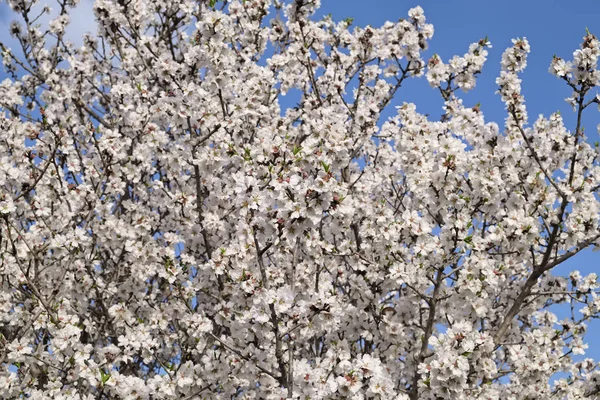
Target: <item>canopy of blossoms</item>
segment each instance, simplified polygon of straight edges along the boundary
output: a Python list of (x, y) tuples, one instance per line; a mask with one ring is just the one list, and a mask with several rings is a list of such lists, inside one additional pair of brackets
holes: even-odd
[[(0, 44), (1, 58), (8, 77), (0, 87), (0, 399), (132, 399), (584, 399), (600, 394), (600, 372), (595, 360), (582, 358), (587, 321), (600, 315), (597, 275), (553, 275), (551, 270), (584, 249), (599, 244), (599, 152), (583, 135), (582, 117), (599, 103), (594, 89), (599, 83), (600, 41), (589, 31), (570, 62), (555, 56), (549, 70), (571, 88), (577, 125), (566, 127), (559, 113), (529, 121), (519, 78), (531, 49), (526, 39), (517, 39), (503, 54), (497, 92), (506, 106), (506, 120), (486, 123), (480, 106), (463, 104), (460, 94), (474, 88), (491, 46), (487, 38), (473, 43), (461, 57), (422, 59), (434, 32), (420, 7), (410, 9), (407, 18), (378, 27), (352, 27), (352, 20), (315, 19), (320, 0), (96, 0), (94, 7), (98, 30), (77, 47), (64, 37), (75, 0), (57, 0), (58, 16), (45, 26), (38, 23), (41, 7), (31, 0), (9, 0), (19, 19), (9, 27), (18, 47)], [(441, 118), (420, 114), (415, 104), (391, 102), (406, 80), (421, 77), (440, 93), (445, 105)], [(549, 308), (558, 303), (571, 304), (572, 315), (562, 320)], [(297, 105), (282, 98), (287, 93), (300, 93)]]

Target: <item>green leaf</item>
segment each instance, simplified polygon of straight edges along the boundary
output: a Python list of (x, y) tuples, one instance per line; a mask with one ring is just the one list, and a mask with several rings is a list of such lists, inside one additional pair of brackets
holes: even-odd
[(106, 373), (102, 370), (100, 370), (101, 378), (102, 385), (103, 385), (110, 379), (111, 375), (107, 373)]

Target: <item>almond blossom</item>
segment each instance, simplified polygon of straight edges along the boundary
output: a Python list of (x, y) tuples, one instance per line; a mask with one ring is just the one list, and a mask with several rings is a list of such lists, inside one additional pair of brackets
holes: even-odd
[[(570, 126), (558, 112), (529, 119), (521, 77), (533, 48), (521, 37), (502, 53), (497, 87), (506, 112), (505, 121), (486, 121), (484, 105), (470, 103), (462, 94), (474, 89), (492, 48), (489, 38), (475, 39), (463, 54), (446, 59), (427, 52), (434, 30), (421, 7), (411, 9), (406, 18), (376, 26), (356, 26), (335, 16), (315, 17), (320, 0), (134, 0), (95, 0), (97, 30), (75, 45), (66, 38), (76, 0), (58, 0), (49, 23), (36, 23), (39, 13), (50, 18), (50, 10), (32, 0), (8, 0), (19, 21), (8, 26), (17, 46), (0, 43), (2, 64), (8, 78), (0, 82), (0, 398), (65, 399), (509, 399), (592, 399), (600, 393), (600, 370), (595, 360), (580, 357), (596, 345), (585, 336), (589, 321), (600, 316), (597, 274), (560, 274), (556, 268), (584, 249), (599, 247), (600, 152), (585, 137), (582, 121), (598, 101), (600, 41), (589, 31), (572, 57), (550, 59), (549, 71), (569, 86), (577, 123)], [(406, 80), (424, 78), (444, 102), (439, 116), (425, 115), (417, 104), (401, 101)], [(557, 303), (574, 310), (562, 320), (552, 310)]]

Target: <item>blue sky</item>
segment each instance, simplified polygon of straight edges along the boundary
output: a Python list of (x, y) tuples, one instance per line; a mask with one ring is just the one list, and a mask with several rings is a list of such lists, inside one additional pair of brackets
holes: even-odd
[[(564, 100), (571, 93), (567, 86), (547, 72), (553, 53), (568, 60), (579, 45), (587, 27), (593, 33), (600, 36), (600, 0), (580, 0), (573, 2), (562, 0), (504, 0), (500, 1), (476, 0), (322, 0), (322, 7), (318, 15), (332, 14), (334, 21), (354, 17), (354, 25), (364, 26), (368, 24), (376, 27), (381, 25), (387, 20), (394, 21), (406, 17), (409, 9), (420, 4), (423, 8), (428, 20), (435, 25), (435, 34), (425, 58), (437, 53), (445, 60), (456, 54), (462, 55), (467, 51), (469, 44), (477, 41), (487, 35), (493, 46), (489, 51), (488, 61), (474, 91), (465, 95), (459, 94), (467, 104), (481, 103), (481, 108), (488, 121), (495, 121), (502, 125), (505, 117), (504, 106), (496, 93), (495, 80), (499, 73), (500, 58), (504, 49), (511, 45), (510, 39), (517, 37), (527, 37), (531, 46), (528, 67), (523, 75), (523, 89), (531, 122), (540, 114), (548, 115), (559, 109), (569, 127), (574, 127), (574, 114)], [(420, 112), (432, 114), (432, 119), (442, 114), (442, 100), (423, 78), (407, 82), (396, 96), (396, 104), (406, 101), (415, 102)], [(580, 269), (583, 274), (599, 271), (600, 254), (587, 251), (570, 260), (556, 271), (563, 274), (574, 268)], [(82, 33), (90, 29), (91, 9), (91, 0), (82, 0), (83, 4), (72, 18), (76, 33)], [(600, 141), (596, 128), (600, 120), (599, 113), (590, 108), (585, 115), (584, 122), (589, 142)], [(591, 323), (587, 338), (590, 348), (587, 355), (600, 360), (600, 341), (594, 342), (594, 337), (600, 337), (600, 323)], [(11, 18), (6, 3), (2, 2), (0, 6), (0, 40), (11, 44), (12, 40), (8, 38), (8, 22)], [(6, 77), (0, 73), (0, 80)]]
[[(468, 46), (487, 35), (493, 46), (489, 51), (488, 61), (474, 91), (462, 96), (466, 102), (482, 102), (482, 109), (488, 120), (494, 120), (500, 123), (504, 120), (504, 106), (499, 96), (494, 94), (497, 88), (495, 80), (499, 73), (501, 55), (505, 48), (511, 45), (511, 38), (525, 37), (530, 41), (531, 49), (528, 67), (523, 75), (523, 88), (531, 120), (541, 113), (548, 114), (560, 108), (567, 122), (574, 115), (563, 100), (570, 95), (569, 87), (547, 72), (553, 53), (567, 60), (579, 45), (587, 27), (593, 33), (600, 36), (600, 2), (591, 0), (572, 2), (561, 0), (505, 0), (501, 1), (469, 0), (442, 1), (438, 0), (323, 0), (319, 15), (332, 14), (335, 21), (353, 16), (355, 25), (381, 26), (387, 20), (394, 21), (406, 17), (409, 9), (418, 5), (424, 9), (428, 22), (433, 23), (436, 31), (426, 56), (436, 53), (446, 60), (455, 54), (462, 55), (468, 50)], [(426, 112), (441, 113), (441, 100), (432, 103), (427, 83), (424, 79), (413, 83), (418, 90), (410, 90), (412, 85), (399, 92), (399, 99), (413, 101)], [(597, 118), (590, 122), (589, 129), (596, 133)], [(440, 96), (436, 96), (432, 98), (437, 101)], [(421, 100), (430, 100), (423, 104)]]

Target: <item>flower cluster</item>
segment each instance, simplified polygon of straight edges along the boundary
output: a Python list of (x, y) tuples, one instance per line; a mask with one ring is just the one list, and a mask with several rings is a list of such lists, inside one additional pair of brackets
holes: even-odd
[[(425, 57), (434, 30), (419, 6), (410, 10), (407, 18), (378, 27), (352, 27), (352, 20), (315, 19), (319, 0), (167, 0), (97, 0), (93, 7), (99, 30), (77, 46), (66, 40), (74, 1), (65, 1), (47, 27), (37, 23), (36, 6), (29, 0), (10, 0), (10, 7), (21, 17), (9, 29), (20, 50), (0, 43), (2, 62), (9, 77), (0, 87), (0, 398), (113, 399), (503, 399), (592, 398), (600, 392), (600, 370), (594, 360), (584, 359), (586, 323), (600, 315), (597, 275), (560, 275), (554, 268), (599, 241), (600, 152), (586, 142), (581, 121), (588, 106), (600, 103), (591, 93), (599, 82), (599, 41), (589, 31), (570, 62), (554, 57), (549, 70), (574, 89), (569, 101), (581, 116), (571, 128), (558, 112), (529, 123), (520, 81), (530, 49), (527, 39), (518, 39), (503, 53), (498, 88), (507, 113), (505, 126), (485, 121), (481, 107), (459, 97), (474, 87), (492, 46), (486, 37), (470, 46), (467, 53), (444, 62), (438, 55)], [(406, 80), (422, 77), (443, 96), (443, 117), (434, 119), (419, 112), (416, 104), (394, 101)], [(571, 305), (573, 315), (560, 321), (550, 308), (556, 304)], [(288, 96), (299, 99), (292, 107)]]

